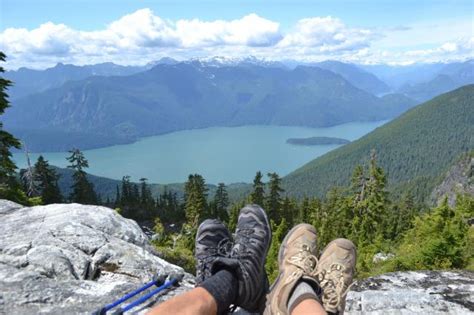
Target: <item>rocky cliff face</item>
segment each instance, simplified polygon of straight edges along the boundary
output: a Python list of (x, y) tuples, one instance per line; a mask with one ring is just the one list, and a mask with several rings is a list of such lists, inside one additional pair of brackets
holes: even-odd
[(474, 153), (471, 153), (463, 157), (453, 165), (445, 175), (443, 180), (434, 190), (431, 195), (431, 200), (433, 204), (438, 204), (442, 202), (445, 197), (447, 197), (449, 205), (454, 206), (455, 204), (457, 194), (467, 194), (474, 195)]
[[(154, 275), (160, 275), (183, 271), (180, 267), (170, 264), (158, 257), (150, 245), (146, 236), (134, 221), (123, 218), (113, 210), (103, 207), (74, 204), (62, 204), (27, 208), (5, 200), (0, 200), (0, 314), (87, 314), (150, 281)], [(192, 287), (193, 277), (186, 275), (182, 286), (159, 299), (163, 299)]]
[[(10, 201), (0, 200), (0, 314), (87, 314), (148, 282), (154, 276), (184, 271), (179, 267), (168, 263), (157, 256), (145, 235), (134, 221), (123, 218), (113, 210), (103, 207), (74, 204), (63, 204), (34, 207), (23, 207)], [(346, 314), (473, 314), (474, 307), (474, 273), (466, 271), (448, 272), (431, 272), (416, 272), (393, 273), (360, 281), (353, 286), (347, 300)], [(181, 286), (166, 293), (133, 311), (142, 313), (153, 303), (159, 302), (193, 287), (193, 276), (186, 274)]]

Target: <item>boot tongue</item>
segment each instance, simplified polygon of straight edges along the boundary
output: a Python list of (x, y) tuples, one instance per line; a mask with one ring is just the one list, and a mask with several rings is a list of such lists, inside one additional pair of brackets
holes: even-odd
[(214, 274), (223, 269), (228, 270), (234, 273), (238, 273), (240, 269), (238, 260), (234, 258), (220, 257), (219, 257), (215, 259), (216, 260), (212, 263), (211, 270), (211, 274)]
[(301, 280), (303, 280), (311, 286), (318, 297), (321, 298), (322, 294), (322, 290), (320, 285), (318, 281), (312, 277), (306, 276), (305, 275), (301, 277)]

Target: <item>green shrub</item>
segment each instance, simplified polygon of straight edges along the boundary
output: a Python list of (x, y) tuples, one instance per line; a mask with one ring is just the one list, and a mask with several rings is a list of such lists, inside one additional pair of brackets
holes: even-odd
[(467, 241), (472, 237), (466, 218), (472, 210), (472, 197), (464, 196), (459, 196), (456, 207), (452, 208), (449, 206), (446, 200), (431, 212), (416, 218), (414, 224), (413, 228), (406, 233), (397, 251), (396, 258), (390, 263), (395, 270), (412, 270), (427, 269), (431, 270), (436, 269), (464, 268), (472, 258), (472, 244)]

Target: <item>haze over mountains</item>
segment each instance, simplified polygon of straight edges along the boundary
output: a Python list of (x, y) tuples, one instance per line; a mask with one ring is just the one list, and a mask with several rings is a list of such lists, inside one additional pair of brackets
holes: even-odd
[[(396, 117), (419, 102), (474, 81), (472, 61), (442, 65), (438, 64), (398, 68), (392, 67), (365, 67), (334, 61), (294, 66), (291, 62), (276, 62), (261, 60), (255, 57), (243, 58), (214, 57), (180, 62), (170, 58), (164, 58), (144, 66), (122, 66), (109, 63), (81, 66), (59, 64), (52, 68), (44, 70), (21, 69), (7, 72), (6, 77), (15, 83), (9, 90), (13, 106), (5, 114), (5, 126), (27, 143), (31, 151), (63, 151), (75, 146), (84, 149), (131, 142), (139, 138), (178, 130), (216, 126), (259, 125), (287, 125), (316, 127), (329, 126), (354, 121), (373, 121)], [(405, 84), (401, 87), (382, 81), (375, 73), (393, 83), (390, 78), (396, 77), (398, 81), (405, 74)], [(426, 76), (412, 77), (420, 66), (430, 70)]]

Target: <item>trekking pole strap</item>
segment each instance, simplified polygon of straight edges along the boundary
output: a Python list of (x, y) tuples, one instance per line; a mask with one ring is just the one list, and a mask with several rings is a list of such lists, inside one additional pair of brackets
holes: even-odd
[(172, 286), (179, 281), (175, 277), (174, 279), (167, 281), (161, 286), (155, 289), (142, 297), (131, 303), (121, 309), (121, 313), (125, 312), (141, 304), (153, 296), (161, 291), (166, 289)]
[(155, 279), (154, 280), (135, 290), (125, 295), (121, 298), (105, 306), (99, 310), (93, 313), (93, 315), (105, 315), (107, 311), (108, 311), (122, 303), (133, 297), (146, 290), (154, 285), (161, 285), (164, 281), (163, 277), (155, 277)]

